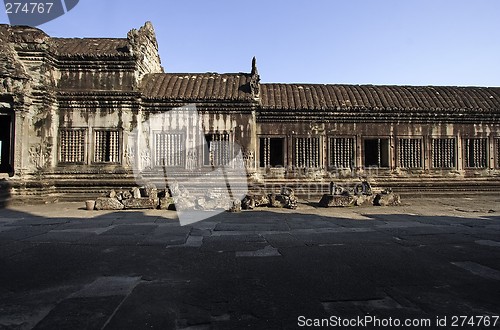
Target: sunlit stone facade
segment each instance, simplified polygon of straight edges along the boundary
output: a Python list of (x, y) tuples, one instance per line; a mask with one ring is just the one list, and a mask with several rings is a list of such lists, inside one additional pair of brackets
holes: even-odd
[[(500, 88), (474, 87), (339, 85), (261, 83), (255, 59), (249, 73), (165, 73), (161, 65), (154, 28), (147, 22), (141, 29), (130, 31), (126, 38), (106, 39), (93, 38), (77, 39), (54, 38), (35, 28), (0, 25), (0, 171), (3, 176), (3, 187), (13, 196), (52, 196), (65, 197), (100, 193), (114, 187), (129, 187), (137, 184), (132, 166), (139, 166), (144, 175), (162, 173), (158, 169), (166, 166), (180, 175), (193, 176), (199, 168), (224, 165), (235, 150), (225, 150), (218, 141), (225, 141), (238, 145), (242, 153), (249, 181), (252, 188), (283, 184), (326, 185), (330, 182), (367, 178), (374, 184), (383, 183), (398, 189), (423, 190), (431, 186), (441, 189), (494, 189), (499, 186), (500, 162)], [(163, 123), (148, 124), (151, 117), (187, 105), (196, 106), (203, 129), (203, 135), (196, 132), (197, 123), (171, 119), (165, 114)], [(192, 149), (202, 140), (207, 143), (208, 149)]]

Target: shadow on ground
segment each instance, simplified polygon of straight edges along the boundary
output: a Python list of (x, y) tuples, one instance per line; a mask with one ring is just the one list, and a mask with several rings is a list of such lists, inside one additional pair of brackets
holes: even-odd
[(342, 317), (412, 318), (435, 320), (437, 316), (466, 315), (493, 315), (499, 311), (500, 282), (500, 218), (494, 215), (477, 217), (429, 216), (394, 214), (368, 208), (361, 210), (362, 218), (357, 220), (322, 214), (308, 214), (285, 210), (260, 210), (238, 213), (224, 213), (183, 228), (171, 215), (126, 211), (99, 214), (91, 218), (39, 216), (10, 209), (0, 210), (0, 328), (50, 329), (59, 328), (152, 329), (194, 329), (250, 327), (260, 329), (298, 327), (300, 315), (308, 319)]

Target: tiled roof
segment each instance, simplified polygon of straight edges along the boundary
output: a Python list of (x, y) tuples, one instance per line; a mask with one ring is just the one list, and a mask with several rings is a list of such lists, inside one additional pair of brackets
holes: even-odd
[(410, 110), (439, 110), (443, 109), (452, 110), (464, 109), (489, 110), (495, 110), (500, 111), (500, 88), (474, 87), (443, 87), (389, 86), (359, 85), (332, 85), (310, 84), (261, 84), (261, 100), (263, 109), (308, 110), (359, 109), (384, 109), (389, 110), (393, 109)]
[(130, 56), (130, 52), (128, 48), (128, 40), (119, 38), (51, 38), (50, 42), (52, 51), (59, 56), (66, 56), (70, 57), (77, 56), (103, 57), (120, 56)]
[(208, 73), (157, 73), (147, 75), (142, 79), (141, 90), (145, 98), (156, 99), (166, 99), (188, 101), (211, 100), (249, 101), (252, 100), (249, 83), (252, 75), (243, 73), (226, 74)]
[(0, 33), (4, 34), (9, 42), (16, 43), (42, 43), (50, 37), (46, 33), (39, 29), (33, 27), (25, 26), (12, 26), (5, 24), (0, 24)]

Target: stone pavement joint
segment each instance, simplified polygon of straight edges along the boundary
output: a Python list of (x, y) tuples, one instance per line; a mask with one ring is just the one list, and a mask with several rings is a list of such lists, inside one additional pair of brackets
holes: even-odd
[(112, 276), (108, 277), (100, 277), (90, 284), (86, 286), (81, 290), (71, 295), (71, 298), (84, 297), (96, 297), (119, 296), (127, 296), (140, 281), (142, 277), (121, 277)]
[(267, 246), (262, 249), (254, 251), (236, 251), (236, 257), (272, 257), (281, 256), (281, 255), (278, 250), (279, 249), (274, 248), (271, 246)]
[(474, 262), (466, 261), (464, 262), (450, 262), (454, 265), (461, 268), (465, 269), (474, 274), (482, 277), (487, 279), (498, 280), (500, 281), (500, 271), (495, 270), (491, 268)]
[(491, 240), (478, 240), (474, 242), (480, 245), (496, 247), (500, 247), (500, 242)]

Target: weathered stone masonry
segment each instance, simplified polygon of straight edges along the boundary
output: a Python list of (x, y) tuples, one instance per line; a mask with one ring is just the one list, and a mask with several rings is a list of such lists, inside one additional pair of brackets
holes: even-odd
[[(410, 189), (455, 189), (492, 190), (500, 188), (500, 88), (476, 87), (439, 87), (296, 84), (261, 84), (255, 60), (250, 73), (164, 73), (158, 53), (158, 46), (152, 24), (146, 23), (141, 29), (130, 31), (126, 38), (108, 39), (91, 38), (79, 39), (52, 38), (36, 28), (0, 25), (0, 172), (10, 176), (6, 181), (13, 196), (76, 196), (80, 194), (97, 194), (112, 187), (129, 187), (135, 184), (131, 165), (141, 163), (146, 172), (160, 166), (170, 166), (181, 174), (191, 175), (198, 167), (224, 163), (230, 152), (213, 147), (207, 155), (175, 152), (198, 138), (192, 134), (192, 124), (171, 122), (163, 124), (176, 128), (175, 133), (162, 131), (159, 127), (141, 127), (150, 115), (194, 103), (201, 114), (206, 141), (231, 141), (241, 145), (249, 179), (254, 187), (270, 183), (319, 184), (365, 177), (375, 184)], [(130, 136), (137, 127), (148, 130), (148, 144), (139, 148)]]

